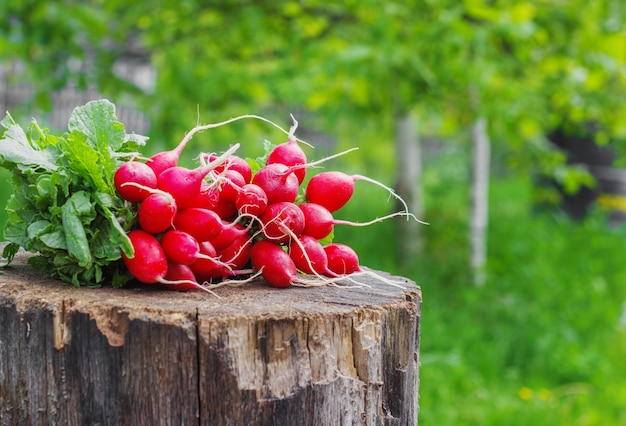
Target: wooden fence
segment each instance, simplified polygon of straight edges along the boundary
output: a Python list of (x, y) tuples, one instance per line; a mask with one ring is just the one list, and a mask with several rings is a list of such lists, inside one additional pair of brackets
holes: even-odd
[[(69, 84), (61, 90), (52, 93), (52, 107), (48, 113), (30, 106), (35, 91), (31, 85), (23, 83), (11, 84), (10, 76), (23, 72), (23, 65), (18, 62), (0, 64), (0, 112), (3, 117), (6, 111), (11, 112), (19, 110), (20, 114), (29, 117), (34, 117), (48, 127), (54, 129), (66, 129), (69, 118), (73, 109), (90, 101), (103, 97), (94, 87), (90, 87), (86, 90), (80, 90), (75, 85)], [(128, 133), (133, 132), (139, 134), (146, 134), (150, 128), (150, 123), (147, 117), (131, 105), (112, 99), (116, 105), (116, 113), (119, 121), (123, 123)], [(130, 81), (142, 88), (149, 90), (154, 78), (154, 72), (148, 63), (137, 63), (130, 60), (117, 66), (115, 70), (121, 77)]]

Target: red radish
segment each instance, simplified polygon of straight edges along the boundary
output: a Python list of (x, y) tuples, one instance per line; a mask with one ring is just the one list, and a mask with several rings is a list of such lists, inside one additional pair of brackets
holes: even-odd
[(235, 205), (240, 214), (249, 214), (255, 216), (260, 216), (265, 210), (268, 204), (268, 200), (267, 195), (261, 187), (255, 184), (250, 183), (243, 186), (239, 192), (235, 201)]
[(188, 291), (192, 290), (203, 289), (197, 281), (193, 272), (188, 265), (168, 261), (168, 272), (164, 279), (172, 283), (162, 283), (161, 285), (169, 290), (180, 291)]
[(167, 259), (173, 262), (185, 265), (190, 265), (200, 258), (207, 258), (207, 256), (201, 253), (200, 245), (194, 237), (184, 231), (176, 230), (169, 230), (162, 235), (160, 242)]
[(404, 212), (402, 215), (415, 218), (409, 211), (405, 201), (391, 188), (373, 179), (360, 175), (353, 175), (351, 176), (339, 171), (329, 171), (317, 174), (311, 178), (305, 191), (307, 201), (319, 204), (325, 207), (332, 213), (338, 210), (346, 204), (352, 196), (354, 191), (354, 183), (358, 180), (367, 181), (383, 188), (392, 196), (398, 200), (404, 207)]
[(248, 228), (245, 227), (239, 224), (233, 223), (223, 220), (222, 223), (222, 232), (216, 237), (210, 240), (211, 244), (215, 247), (216, 250), (221, 250), (232, 244), (235, 239), (243, 235), (248, 236)]
[(155, 234), (165, 231), (171, 227), (175, 216), (177, 212), (177, 206), (175, 201), (169, 194), (161, 192), (157, 192), (148, 196), (139, 206), (137, 214), (139, 226), (144, 230), (150, 233)]
[(206, 241), (200, 243), (200, 252), (203, 256), (191, 264), (189, 266), (198, 282), (202, 282), (210, 280), (213, 276), (213, 271), (220, 263), (216, 260), (217, 252), (210, 242)]
[(298, 269), (303, 272), (310, 274), (320, 275), (337, 276), (333, 272), (328, 269), (328, 259), (325, 250), (319, 241), (314, 237), (307, 235), (303, 235), (296, 241), (292, 241), (289, 246), (289, 254)]
[(173, 226), (174, 228), (185, 232), (191, 235), (199, 242), (211, 240), (219, 235), (222, 230), (222, 221), (218, 214), (211, 210), (194, 207), (189, 207), (178, 211), (174, 219)]
[(154, 170), (156, 176), (158, 176), (165, 170), (169, 168), (177, 166), (180, 156), (189, 139), (185, 139), (180, 142), (178, 146), (172, 150), (160, 152), (154, 155), (147, 160), (146, 164)]
[(196, 207), (205, 208), (210, 210), (214, 210), (215, 206), (219, 203), (220, 197), (219, 189), (214, 185), (203, 182), (201, 186), (201, 190), (194, 200), (190, 203), (190, 207)]
[(215, 278), (220, 278), (237, 275), (250, 272), (241, 270), (248, 264), (250, 257), (250, 251), (252, 247), (252, 240), (245, 235), (241, 235), (231, 242), (231, 244), (216, 253), (215, 257), (221, 259), (212, 263), (200, 259), (190, 265), (197, 277), (205, 281)]
[[(236, 171), (240, 173), (244, 179), (245, 183), (250, 183), (252, 176), (252, 170), (249, 164), (242, 158), (236, 155), (232, 155), (225, 160), (223, 164), (215, 168), (216, 172), (220, 173), (227, 169)], [(209, 156), (209, 161), (214, 161), (217, 157), (213, 155)]]
[(335, 171), (329, 171), (317, 174), (311, 178), (306, 189), (306, 195), (307, 201), (324, 206), (331, 213), (338, 210), (346, 204), (353, 194), (355, 178), (341, 172)]
[(349, 274), (362, 271), (359, 264), (358, 256), (354, 250), (347, 245), (339, 243), (334, 243), (324, 246), (324, 251), (326, 252), (328, 260), (328, 269), (337, 274), (343, 275), (344, 274)]
[(319, 240), (324, 238), (332, 232), (334, 224), (336, 223), (330, 211), (320, 204), (312, 203), (305, 203), (298, 206), (304, 214), (305, 222), (305, 228), (304, 226), (303, 234), (311, 236)]
[(219, 297), (212, 291), (208, 288), (199, 284), (195, 277), (194, 273), (188, 265), (179, 264), (172, 262), (168, 262), (168, 272), (165, 279), (159, 282), (161, 285), (170, 290), (180, 291), (201, 290), (206, 292), (214, 296)]
[(213, 294), (211, 291), (199, 285), (195, 280), (193, 274), (190, 275), (186, 265), (177, 265), (167, 261), (165, 255), (159, 242), (155, 236), (142, 230), (133, 230), (127, 234), (134, 248), (134, 257), (129, 258), (122, 251), (122, 258), (127, 268), (134, 278), (143, 283), (148, 284), (154, 284), (159, 283), (169, 287), (171, 285), (182, 286), (175, 289), (179, 290), (194, 288)]
[(168, 271), (168, 266), (166, 257), (158, 240), (151, 234), (142, 230), (133, 230), (128, 233), (128, 236), (134, 249), (134, 257), (129, 258), (122, 251), (122, 258), (129, 272), (139, 281), (147, 284), (151, 284), (163, 281)]
[(267, 283), (274, 287), (281, 288), (286, 288), (297, 281), (297, 270), (293, 261), (285, 251), (278, 245), (272, 242), (265, 240), (261, 240), (253, 245), (250, 256), (253, 268), (260, 272)]
[(215, 206), (212, 209), (221, 219), (226, 220), (232, 220), (237, 214), (237, 209), (235, 203), (222, 200), (219, 200)]
[[(307, 163), (307, 159), (306, 155), (297, 142), (296, 138), (291, 138), (290, 140), (276, 146), (269, 154), (267, 158), (266, 164), (271, 164), (278, 163), (290, 166), (302, 165)], [(302, 167), (294, 170), (293, 172), (297, 177), (300, 184), (303, 182), (306, 174), (306, 168)]]
[(122, 164), (116, 171), (114, 177), (114, 184), (120, 196), (124, 199), (128, 201), (137, 203), (143, 201), (150, 193), (149, 188), (157, 189), (157, 177), (151, 168), (144, 163), (137, 161), (129, 161)]
[(227, 169), (223, 173), (219, 175), (218, 179), (219, 183), (219, 188), (220, 200), (228, 202), (234, 202), (236, 199), (241, 189), (246, 183), (244, 178), (239, 172), (235, 170)]
[(257, 185), (263, 189), (267, 196), (269, 204), (280, 202), (294, 202), (298, 194), (299, 188), (299, 181), (295, 174), (288, 169), (287, 165), (276, 163), (274, 164), (269, 164), (259, 170), (252, 179), (252, 183)]
[(222, 163), (232, 152), (238, 148), (239, 144), (236, 144), (225, 153), (209, 164), (200, 166), (194, 169), (190, 169), (179, 166), (170, 167), (159, 174), (157, 178), (157, 187), (162, 190), (171, 193), (180, 208), (189, 207), (200, 192), (204, 177)]
[(190, 169), (180, 166), (175, 166), (164, 170), (158, 177), (158, 188), (171, 194), (176, 200), (178, 205), (182, 207), (186, 207), (191, 205), (193, 200), (197, 197), (200, 192), (203, 179), (212, 169), (207, 166), (202, 166), (195, 169)]
[(250, 251), (252, 247), (252, 241), (247, 234), (242, 234), (234, 239), (228, 246), (218, 251), (217, 255), (218, 255), (221, 261), (231, 267), (231, 269), (242, 269), (248, 262), (250, 258)]
[(211, 210), (218, 214), (222, 219), (230, 219), (236, 216), (237, 212), (237, 209), (234, 201), (226, 201), (221, 199), (220, 192), (216, 186), (203, 183), (202, 186), (201, 191), (193, 201), (189, 203), (189, 207), (197, 207)]
[(356, 222), (334, 219), (332, 215), (324, 206), (314, 203), (305, 203), (298, 206), (303, 212), (305, 219), (305, 226), (303, 234), (312, 236), (319, 240), (328, 236), (332, 231), (335, 225), (364, 226), (368, 226), (382, 221), (389, 218), (397, 216), (408, 216), (403, 212), (392, 213), (386, 216), (380, 217), (368, 222)]
[(283, 243), (287, 242), (292, 238), (292, 234), (298, 236), (302, 234), (305, 225), (304, 214), (296, 204), (289, 202), (280, 202), (269, 205), (261, 216), (260, 220), (263, 226), (262, 232), (265, 237), (277, 243)]

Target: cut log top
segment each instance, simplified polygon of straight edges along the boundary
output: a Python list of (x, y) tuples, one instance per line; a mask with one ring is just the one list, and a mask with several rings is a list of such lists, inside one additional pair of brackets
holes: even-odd
[(157, 285), (132, 285), (119, 289), (106, 286), (99, 288), (76, 287), (48, 277), (27, 264), (28, 253), (20, 251), (10, 265), (4, 269), (4, 274), (0, 276), (0, 294), (15, 301), (20, 305), (38, 303), (71, 305), (76, 310), (100, 308), (116, 308), (143, 315), (165, 316), (175, 314), (195, 315), (199, 312), (218, 318), (226, 316), (250, 316), (265, 315), (273, 317), (341, 313), (352, 311), (356, 307), (379, 307), (389, 304), (406, 303), (419, 304), (421, 300), (420, 288), (413, 282), (404, 277), (394, 276), (384, 272), (372, 271), (388, 280), (393, 280), (393, 285), (365, 274), (354, 278), (356, 282), (345, 280), (336, 285), (327, 285), (316, 287), (302, 287), (294, 286), (284, 289), (270, 287), (261, 279), (239, 286), (226, 286), (215, 289), (216, 296), (200, 291), (179, 292), (162, 288)]
[(358, 276), (359, 286), (347, 281), (336, 286), (273, 288), (260, 279), (239, 287), (216, 288), (217, 297), (202, 291), (179, 292), (148, 285), (133, 285), (120, 289), (75, 287), (47, 277), (27, 264), (28, 254), (21, 251), (0, 277), (0, 424), (84, 424), (91, 421), (101, 424), (157, 424), (165, 419), (182, 419), (180, 424), (416, 424), (419, 353), (420, 288), (408, 279), (375, 272), (396, 285), (368, 276)]

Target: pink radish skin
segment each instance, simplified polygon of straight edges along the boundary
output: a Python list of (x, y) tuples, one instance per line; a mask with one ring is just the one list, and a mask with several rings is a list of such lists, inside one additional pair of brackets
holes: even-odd
[(210, 185), (206, 183), (202, 183), (200, 192), (199, 192), (194, 200), (190, 203), (192, 207), (196, 207), (203, 208), (211, 210), (218, 204), (220, 196), (219, 191), (214, 185)]
[(220, 176), (221, 182), (220, 180), (219, 189), (220, 201), (233, 202), (235, 201), (241, 189), (246, 183), (244, 178), (239, 172), (235, 170), (227, 169)]
[(156, 176), (160, 175), (163, 171), (169, 168), (177, 166), (179, 158), (179, 155), (174, 152), (176, 151), (165, 151), (156, 154), (149, 158), (146, 163), (154, 172)]
[[(240, 173), (244, 179), (245, 183), (250, 183), (252, 178), (252, 170), (249, 164), (242, 158), (238, 156), (232, 155), (225, 160), (223, 164), (215, 168), (216, 172), (220, 173), (227, 169), (236, 171)], [(214, 161), (217, 157), (212, 154), (209, 158), (210, 161)]]
[[(272, 164), (279, 163), (290, 167), (293, 166), (302, 165), (307, 163), (307, 159), (306, 155), (297, 142), (295, 138), (293, 138), (288, 141), (278, 145), (269, 153), (266, 164)], [(300, 185), (304, 181), (306, 174), (306, 167), (294, 169), (293, 173), (297, 176)]]
[(177, 207), (174, 199), (167, 194), (159, 192), (149, 195), (139, 206), (137, 215), (139, 226), (144, 230), (152, 234), (162, 233), (171, 227), (175, 216), (177, 212)]
[(305, 222), (305, 226), (303, 232), (303, 234), (311, 236), (319, 240), (325, 238), (332, 232), (335, 221), (330, 211), (322, 205), (314, 203), (305, 203), (298, 206), (304, 214)]
[(325, 250), (319, 241), (312, 236), (302, 235), (299, 239), (299, 243), (293, 240), (289, 246), (289, 255), (296, 265), (297, 269), (308, 274), (335, 276), (337, 275), (328, 269), (328, 259)]
[(240, 214), (249, 214), (255, 216), (259, 216), (266, 210), (268, 203), (267, 195), (263, 189), (257, 185), (251, 183), (243, 186), (239, 192), (235, 201), (235, 205)]
[(189, 207), (203, 208), (214, 211), (221, 219), (230, 219), (236, 216), (237, 212), (237, 209), (234, 202), (230, 201), (225, 201), (221, 199), (219, 190), (214, 186), (203, 184), (201, 191), (190, 205)]
[(210, 163), (199, 167), (195, 169), (188, 169), (184, 167), (177, 166), (171, 167), (161, 172), (157, 177), (157, 187), (162, 190), (171, 194), (176, 201), (179, 208), (190, 207), (200, 192), (204, 177), (217, 167), (238, 148), (240, 144), (236, 144), (223, 154)]
[(332, 213), (338, 210), (346, 204), (352, 196), (354, 191), (354, 183), (356, 178), (341, 172), (335, 171), (329, 171), (320, 173), (312, 177), (309, 182), (306, 189), (306, 195), (307, 201), (318, 204), (323, 206)]
[(237, 210), (236, 206), (234, 202), (225, 201), (223, 200), (219, 200), (212, 210), (222, 219), (231, 221), (235, 218), (237, 214)]
[(186, 265), (177, 265), (167, 261), (166, 257), (158, 240), (153, 235), (141, 230), (134, 230), (128, 233), (135, 252), (134, 257), (129, 258), (122, 252), (122, 257), (125, 264), (130, 273), (139, 281), (146, 284), (161, 284), (173, 289), (171, 286), (176, 286), (175, 290), (192, 289), (197, 289), (212, 293), (198, 284)]
[[(189, 207), (199, 193), (205, 176), (221, 164), (239, 148), (239, 144), (235, 144), (224, 153), (215, 159), (211, 163), (202, 165), (194, 169), (177, 166), (167, 168), (157, 175), (157, 188), (169, 193), (173, 196), (176, 201), (179, 208)], [(192, 136), (188, 134), (181, 143), (183, 146)]]
[(263, 189), (267, 196), (269, 204), (280, 202), (294, 202), (298, 194), (300, 182), (294, 173), (291, 172), (287, 166), (283, 164), (276, 163), (274, 164), (269, 164), (259, 170), (252, 179), (252, 183), (257, 185)]
[(128, 270), (138, 281), (148, 284), (153, 284), (164, 280), (168, 270), (167, 260), (160, 244), (158, 240), (151, 234), (142, 230), (134, 230), (128, 233), (128, 236), (134, 249), (134, 257), (130, 258), (122, 253), (123, 260)]
[[(304, 214), (296, 204), (289, 202), (280, 202), (269, 205), (261, 216), (260, 220), (263, 226), (262, 233), (268, 239), (278, 243), (286, 243), (292, 238), (292, 234), (298, 236), (302, 234), (305, 225)], [(292, 232), (287, 231), (286, 228)]]
[(338, 243), (332, 243), (323, 247), (328, 259), (328, 269), (337, 274), (344, 275), (362, 271), (359, 264), (358, 256), (352, 248), (344, 244)]
[(172, 150), (160, 152), (152, 156), (146, 163), (155, 173), (157, 177), (165, 170), (169, 168), (177, 166), (180, 157), (182, 152), (186, 145), (189, 139), (185, 139), (180, 142), (178, 146)]
[(220, 259), (220, 263), (214, 262), (213, 267), (208, 263), (202, 263), (202, 272), (195, 262), (191, 266), (197, 274), (202, 273), (202, 277), (206, 280), (217, 278), (221, 278), (238, 275), (244, 267), (248, 264), (250, 257), (250, 251), (252, 247), (252, 241), (245, 235), (236, 238), (229, 246), (217, 252), (216, 257)]
[(222, 232), (216, 237), (210, 240), (211, 244), (215, 247), (216, 250), (221, 250), (232, 244), (234, 240), (242, 236), (248, 236), (248, 229), (238, 224), (234, 224), (230, 222), (223, 220), (222, 223)]
[(354, 175), (350, 176), (344, 173), (336, 171), (321, 172), (311, 178), (305, 191), (307, 201), (322, 205), (332, 213), (338, 210), (348, 202), (354, 193), (354, 184), (357, 180), (370, 182), (386, 190), (390, 195), (398, 200), (404, 208), (404, 211), (386, 217), (389, 217), (401, 215), (418, 220), (414, 215), (410, 213), (406, 202), (392, 189), (380, 182), (363, 175)]
[(212, 272), (217, 267), (218, 263), (214, 260), (217, 256), (217, 251), (210, 242), (206, 241), (200, 243), (200, 252), (203, 256), (191, 264), (189, 266), (198, 282), (202, 282), (207, 281), (213, 278)]
[(185, 265), (189, 265), (195, 262), (197, 259), (207, 257), (200, 252), (200, 245), (196, 239), (186, 232), (179, 230), (169, 230), (162, 235), (160, 242), (167, 259), (173, 262)]
[(297, 269), (295, 264), (288, 254), (278, 245), (272, 242), (265, 240), (261, 240), (254, 244), (250, 254), (252, 265), (255, 270), (259, 271), (267, 283), (274, 287), (281, 288), (287, 288), (297, 281)]
[(246, 233), (239, 236), (229, 245), (223, 249), (219, 250), (217, 254), (221, 261), (228, 265), (233, 269), (241, 269), (246, 266), (250, 258), (250, 251), (252, 247), (252, 242)]
[(152, 193), (147, 188), (157, 189), (157, 177), (151, 168), (144, 163), (137, 161), (128, 161), (120, 166), (116, 171), (114, 175), (114, 184), (119, 195), (124, 199), (130, 202), (137, 203), (141, 202)]
[(169, 283), (161, 283), (161, 286), (169, 290), (180, 291), (204, 290), (197, 281), (193, 272), (188, 265), (176, 263), (168, 260), (168, 272), (165, 277), (165, 281), (178, 282), (177, 284)]
[(217, 213), (211, 210), (194, 207), (180, 209), (175, 216), (173, 223), (174, 228), (185, 232), (189, 234), (199, 242), (208, 241), (217, 237), (222, 232), (222, 220)]
[(168, 262), (168, 274), (166, 275), (166, 279), (160, 282), (163, 287), (170, 290), (181, 291), (200, 290), (216, 296), (211, 290), (199, 284), (195, 277), (194, 273), (188, 265), (178, 264), (172, 262)]
[[(376, 219), (370, 222), (360, 223), (342, 220), (334, 219), (331, 212), (323, 206), (315, 203), (305, 203), (298, 206), (303, 212), (305, 219), (305, 226), (303, 234), (312, 236), (319, 240), (325, 238), (333, 231), (334, 225), (365, 226), (384, 220), (385, 217)], [(393, 214), (386, 217), (396, 216)]]
[(203, 178), (213, 169), (206, 166), (202, 166), (195, 169), (190, 169), (176, 165), (165, 170), (158, 176), (157, 183), (158, 188), (171, 194), (174, 198), (180, 208), (188, 207), (192, 205), (194, 200), (200, 192)]

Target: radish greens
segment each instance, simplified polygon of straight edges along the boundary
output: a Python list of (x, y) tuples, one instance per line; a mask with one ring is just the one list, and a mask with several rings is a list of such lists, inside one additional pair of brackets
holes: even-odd
[(107, 281), (117, 287), (122, 285), (132, 277), (120, 262), (120, 249), (132, 256), (133, 249), (127, 234), (134, 219), (134, 212), (117, 193), (113, 181), (114, 173), (122, 163), (137, 155), (137, 149), (145, 143), (146, 137), (126, 133), (123, 124), (116, 120), (114, 104), (106, 100), (98, 100), (74, 109), (69, 120), (68, 131), (60, 136), (52, 135), (33, 120), (26, 130), (22, 129), (8, 113), (0, 123), (0, 165), (12, 172), (13, 194), (7, 204), (8, 217), (4, 232), (5, 239), (11, 242), (5, 248), (3, 254), (10, 261), (20, 247), (38, 255), (28, 258), (31, 265), (74, 285), (98, 286)]

